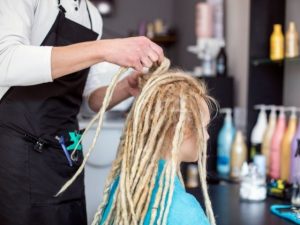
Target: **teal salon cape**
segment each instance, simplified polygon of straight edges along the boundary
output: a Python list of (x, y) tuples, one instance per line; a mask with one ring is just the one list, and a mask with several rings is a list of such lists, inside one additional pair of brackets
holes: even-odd
[[(210, 225), (209, 221), (204, 212), (198, 201), (197, 201), (193, 195), (187, 193), (181, 183), (177, 175), (175, 178), (173, 198), (171, 204), (167, 222), (167, 225)], [(155, 185), (152, 194), (149, 208), (145, 218), (144, 225), (149, 225), (151, 216), (151, 212), (159, 186), (159, 178), (163, 170), (165, 164), (165, 160), (160, 160), (158, 166), (158, 173)], [(112, 204), (113, 199), (117, 186), (119, 182), (119, 179), (116, 179), (112, 186), (110, 194), (108, 203), (105, 209), (104, 209), (102, 218), (99, 225), (103, 225), (107, 217)], [(158, 211), (156, 221), (160, 215)]]

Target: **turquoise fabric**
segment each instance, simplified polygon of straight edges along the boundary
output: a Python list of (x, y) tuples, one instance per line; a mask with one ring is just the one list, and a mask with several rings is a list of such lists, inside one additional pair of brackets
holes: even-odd
[(294, 222), (296, 224), (300, 224), (300, 218), (298, 218), (298, 215), (290, 210), (292, 206), (290, 205), (272, 205), (270, 209), (272, 213), (284, 219)]
[[(181, 183), (178, 177), (176, 175), (174, 186), (175, 184), (172, 202), (169, 213), (168, 218), (167, 224), (170, 225), (208, 225), (210, 224), (203, 210), (197, 200), (192, 195), (187, 193)], [(149, 225), (150, 221), (151, 214), (151, 210), (154, 203), (155, 197), (157, 193), (159, 185), (158, 182), (164, 166), (165, 162), (164, 160), (160, 160), (159, 163), (158, 174), (156, 180), (155, 186), (151, 197), (150, 206), (145, 218), (144, 225)], [(103, 216), (101, 222), (100, 220), (100, 225), (102, 225), (105, 221), (112, 204), (114, 195), (119, 182), (119, 178), (115, 180), (112, 186), (109, 201), (107, 207), (105, 208)]]

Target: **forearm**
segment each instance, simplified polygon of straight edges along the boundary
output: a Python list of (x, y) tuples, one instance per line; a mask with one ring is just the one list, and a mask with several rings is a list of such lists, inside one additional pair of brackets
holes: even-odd
[[(123, 101), (132, 96), (130, 94), (128, 91), (128, 84), (126, 80), (124, 79), (119, 82), (116, 87), (109, 105), (108, 109), (112, 108), (113, 107)], [(102, 105), (106, 93), (107, 87), (103, 87), (96, 89), (90, 96), (88, 100), (89, 106), (93, 111), (98, 112)]]
[(52, 79), (56, 79), (61, 77), (87, 68), (97, 63), (104, 61), (104, 55), (101, 51), (101, 41), (90, 41), (92, 42), (87, 42), (76, 44), (71, 45), (63, 47), (54, 47), (52, 51), (51, 63)]

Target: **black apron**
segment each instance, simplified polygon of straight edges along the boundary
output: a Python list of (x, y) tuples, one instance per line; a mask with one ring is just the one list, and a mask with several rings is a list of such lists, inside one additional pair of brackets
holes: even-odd
[[(0, 225), (87, 225), (84, 187), (84, 175), (81, 175), (69, 189), (59, 197), (53, 197), (66, 181), (72, 177), (78, 168), (83, 158), (81, 150), (77, 152), (77, 160), (70, 166), (63, 151), (55, 137), (78, 129), (77, 115), (82, 101), (82, 96), (89, 70), (89, 68), (57, 79), (50, 83), (23, 87), (19, 86), (11, 87), (0, 102)], [(91, 30), (66, 18), (64, 9), (58, 0), (60, 11), (51, 29), (41, 45), (46, 46), (63, 46), (97, 39), (98, 34)]]

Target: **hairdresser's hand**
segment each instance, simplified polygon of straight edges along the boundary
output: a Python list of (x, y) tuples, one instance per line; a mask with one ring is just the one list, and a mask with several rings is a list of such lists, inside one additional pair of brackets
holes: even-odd
[(124, 79), (127, 84), (127, 88), (126, 88), (128, 93), (130, 93), (128, 94), (135, 97), (138, 96), (140, 94), (140, 90), (138, 86), (138, 79), (141, 74), (142, 73), (137, 72), (133, 72), (133, 73), (125, 78)]
[(100, 40), (99, 43), (100, 48), (98, 53), (103, 55), (104, 61), (110, 62), (125, 67), (130, 67), (142, 73), (144, 67), (150, 68), (155, 62), (159, 62), (159, 63), (163, 61), (164, 55), (162, 48), (145, 37), (134, 37), (130, 38), (118, 39), (104, 40)]

